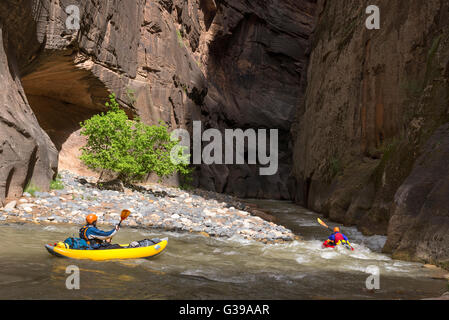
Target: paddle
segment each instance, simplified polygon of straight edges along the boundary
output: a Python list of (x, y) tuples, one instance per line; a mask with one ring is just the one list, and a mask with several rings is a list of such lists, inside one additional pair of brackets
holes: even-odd
[(127, 218), (128, 218), (131, 213), (129, 210), (125, 209), (123, 211), (122, 209), (121, 216), (121, 220), (118, 225), (119, 226), (121, 225), (122, 221), (123, 221)]
[(319, 218), (317, 219), (319, 224), (329, 229), (331, 229)]
[[(330, 227), (325, 224), (320, 218), (317, 218), (319, 224), (328, 229), (330, 229)], [(344, 243), (345, 247), (352, 250), (353, 252), (354, 250), (354, 248), (348, 243)], [(349, 248), (347, 247), (348, 245), (349, 247)]]

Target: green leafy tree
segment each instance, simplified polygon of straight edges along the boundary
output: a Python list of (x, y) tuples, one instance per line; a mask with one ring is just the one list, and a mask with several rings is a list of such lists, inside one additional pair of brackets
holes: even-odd
[[(117, 173), (122, 181), (129, 182), (140, 180), (147, 174), (154, 172), (162, 179), (177, 172), (187, 177), (192, 173), (187, 162), (173, 163), (170, 156), (172, 148), (178, 145), (180, 141), (172, 141), (166, 125), (161, 122), (159, 126), (150, 126), (143, 123), (140, 118), (129, 120), (127, 115), (119, 106), (115, 94), (110, 94), (109, 101), (105, 104), (110, 110), (106, 113), (101, 113), (81, 123), (81, 134), (88, 137), (87, 143), (82, 149), (82, 154), (80, 158), (90, 169), (98, 171), (105, 170)], [(185, 159), (182, 146), (179, 150), (179, 158)]]

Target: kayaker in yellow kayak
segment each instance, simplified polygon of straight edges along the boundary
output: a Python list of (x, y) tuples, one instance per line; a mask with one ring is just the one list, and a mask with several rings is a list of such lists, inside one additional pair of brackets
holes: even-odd
[(89, 214), (86, 218), (86, 222), (87, 224), (82, 227), (79, 231), (79, 236), (86, 241), (91, 248), (97, 249), (103, 246), (111, 246), (108, 244), (111, 240), (111, 239), (117, 232), (120, 228), (120, 224), (116, 225), (113, 229), (107, 232), (101, 230), (96, 227), (96, 225), (98, 218), (95, 214)]
[[(115, 228), (108, 232), (103, 231), (96, 228), (96, 223), (98, 219), (95, 214), (89, 214), (86, 218), (87, 224), (80, 229), (80, 238), (67, 238), (64, 242), (60, 242), (52, 244), (46, 244), (45, 247), (49, 253), (58, 257), (65, 257), (77, 259), (89, 259), (99, 261), (117, 259), (133, 259), (146, 258), (157, 255), (165, 249), (168, 239), (145, 239), (140, 241), (136, 241), (126, 245), (113, 244), (107, 243), (116, 233), (120, 228), (121, 223), (132, 213), (125, 208), (121, 213), (121, 220)], [(96, 250), (88, 250), (90, 249), (98, 249)]]

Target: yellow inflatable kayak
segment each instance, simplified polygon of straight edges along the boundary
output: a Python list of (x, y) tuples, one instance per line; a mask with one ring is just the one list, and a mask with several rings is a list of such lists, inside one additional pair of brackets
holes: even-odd
[(131, 247), (128, 245), (120, 245), (121, 248), (105, 249), (92, 249), (88, 250), (82, 249), (70, 249), (62, 242), (52, 245), (50, 244), (44, 245), (49, 253), (58, 257), (65, 257), (75, 259), (87, 259), (99, 261), (118, 259), (135, 259), (152, 257), (161, 253), (166, 247), (168, 242), (167, 238), (161, 240), (157, 239), (157, 241), (152, 240), (154, 244), (147, 246)]

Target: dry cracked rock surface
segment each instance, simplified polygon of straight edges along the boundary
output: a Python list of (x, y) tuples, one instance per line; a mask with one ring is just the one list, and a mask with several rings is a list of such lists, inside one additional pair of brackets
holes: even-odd
[(67, 171), (61, 171), (60, 177), (65, 189), (48, 192), (41, 192), (25, 193), (21, 199), (8, 203), (5, 207), (0, 209), (0, 221), (5, 222), (64, 223), (75, 224), (83, 224), (87, 215), (94, 212), (99, 218), (99, 227), (117, 224), (120, 219), (120, 211), (125, 208), (131, 210), (132, 214), (123, 224), (127, 226), (141, 228), (153, 228), (201, 233), (206, 236), (229, 237), (238, 235), (244, 238), (267, 242), (286, 241), (293, 240), (295, 236), (290, 230), (252, 215), (248, 212), (240, 209), (246, 207), (231, 196), (201, 191), (189, 192), (179, 189), (166, 187), (156, 184), (146, 187), (130, 189), (124, 187), (124, 191), (102, 190), (96, 187), (93, 178), (78, 176)]

